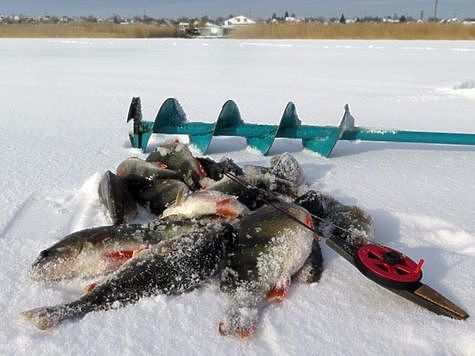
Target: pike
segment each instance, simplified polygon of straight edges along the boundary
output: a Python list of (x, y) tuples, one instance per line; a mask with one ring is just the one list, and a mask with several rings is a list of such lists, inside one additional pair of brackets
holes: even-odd
[[(402, 253), (393, 249), (374, 242), (362, 234), (352, 241), (352, 230), (335, 224), (319, 216), (322, 210), (322, 201), (317, 198), (318, 193), (310, 190), (307, 194), (297, 199), (296, 203), (308, 210), (316, 224), (323, 222), (326, 226), (332, 225), (335, 233), (327, 235), (323, 234), (326, 244), (337, 253), (357, 268), (362, 274), (382, 287), (434, 313), (463, 321), (470, 315), (464, 310), (427, 285), (421, 282), (422, 276), (422, 267), (424, 260), (420, 260), (417, 264)], [(250, 185), (231, 173), (224, 174), (249, 189), (259, 189)], [(290, 214), (269, 200), (268, 204), (277, 210), (290, 216)], [(273, 199), (278, 199), (273, 193), (263, 192)], [(347, 207), (343, 214), (349, 212), (354, 207)], [(320, 232), (318, 231), (303, 224), (316, 233)], [(355, 211), (358, 215), (361, 212)]]

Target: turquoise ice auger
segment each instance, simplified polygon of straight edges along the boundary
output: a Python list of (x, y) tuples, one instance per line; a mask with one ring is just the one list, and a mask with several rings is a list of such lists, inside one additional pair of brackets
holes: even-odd
[(271, 147), (276, 137), (283, 138), (300, 138), (304, 147), (323, 156), (328, 157), (338, 140), (388, 141), (395, 142), (429, 143), (467, 145), (475, 145), (475, 134), (407, 131), (371, 129), (354, 126), (354, 118), (350, 113), (348, 105), (344, 107), (345, 112), (339, 126), (324, 126), (302, 125), (297, 115), (295, 106), (291, 101), (287, 105), (278, 126), (274, 125), (248, 124), (243, 121), (236, 103), (231, 100), (226, 101), (215, 123), (193, 122), (187, 122), (185, 113), (176, 99), (170, 97), (164, 101), (156, 117), (154, 122), (142, 121), (141, 101), (139, 97), (134, 97), (130, 106), (127, 121), (133, 120), (133, 131), (129, 134), (132, 147), (141, 148), (145, 153), (151, 133), (174, 134), (185, 134), (189, 136), (190, 143), (196, 146), (202, 153), (206, 152), (213, 136), (238, 136), (245, 137), (249, 146), (266, 155)]

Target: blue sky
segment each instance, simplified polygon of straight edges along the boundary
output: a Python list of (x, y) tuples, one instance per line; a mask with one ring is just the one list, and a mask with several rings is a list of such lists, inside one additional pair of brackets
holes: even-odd
[[(434, 0), (359, 0), (355, 1), (347, 0), (322, 1), (314, 0), (295, 0), (291, 1), (277, 0), (244, 0), (238, 1), (224, 0), (220, 1), (216, 0), (138, 0), (134, 1), (120, 0), (0, 0), (0, 14), (51, 15), (85, 15), (108, 16), (115, 14), (126, 16), (140, 15), (145, 13), (150, 16), (175, 18), (181, 16), (199, 16), (208, 15), (212, 17), (243, 14), (249, 16), (267, 18), (274, 13), (282, 15), (286, 10), (299, 16), (313, 16), (336, 17), (344, 13), (346, 17), (373, 15), (383, 16), (396, 14), (400, 15), (404, 14), (418, 18), (422, 10), (426, 18), (432, 15)], [(439, 17), (451, 17), (455, 15), (461, 17), (475, 17), (475, 0), (439, 0), (438, 11)]]

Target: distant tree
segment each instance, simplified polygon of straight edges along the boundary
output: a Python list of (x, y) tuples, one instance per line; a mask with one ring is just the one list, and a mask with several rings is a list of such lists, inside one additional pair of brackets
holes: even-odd
[(201, 17), (199, 21), (200, 23), (200, 25), (205, 25), (208, 21), (209, 23), (209, 17), (206, 15), (205, 15)]
[(288, 11), (286, 11), (284, 16), (285, 18), (289, 17), (289, 15)]
[(405, 15), (401, 15), (399, 19), (399, 22), (403, 23), (407, 21), (407, 19)]
[(121, 16), (114, 14), (112, 17), (113, 22), (116, 24), (118, 24), (122, 22), (122, 20)]
[(346, 23), (346, 19), (344, 15), (345, 14), (342, 14), (339, 21), (340, 23), (345, 24)]
[(272, 20), (277, 19), (277, 17), (276, 13), (273, 13), (272, 16)]
[(292, 12), (291, 17), (295, 18), (296, 16), (294, 12), (293, 14)]

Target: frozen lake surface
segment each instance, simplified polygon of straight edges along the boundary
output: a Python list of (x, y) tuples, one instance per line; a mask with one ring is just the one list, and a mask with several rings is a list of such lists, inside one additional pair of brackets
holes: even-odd
[[(0, 132), (0, 305), (3, 313), (0, 325), (0, 355), (40, 354), (137, 355), (195, 354), (226, 355), (256, 354), (289, 355), (344, 354), (475, 355), (475, 319), (461, 322), (438, 316), (390, 293), (363, 277), (355, 268), (324, 246), (324, 273), (320, 283), (313, 285), (294, 285), (288, 301), (265, 308), (256, 337), (247, 341), (221, 337), (216, 329), (228, 302), (213, 284), (178, 297), (157, 296), (116, 311), (91, 313), (79, 322), (69, 323), (49, 332), (39, 332), (20, 320), (18, 313), (26, 309), (69, 301), (82, 295), (83, 281), (49, 285), (32, 282), (26, 272), (40, 251), (72, 231), (109, 223), (97, 200), (97, 185), (101, 175), (129, 156), (142, 154), (129, 146), (126, 118), (131, 96), (142, 96), (144, 118), (151, 121), (166, 97), (177, 97), (191, 121), (214, 121), (227, 98), (236, 101), (246, 122), (277, 124), (288, 101), (295, 102), (301, 121), (306, 124), (338, 125), (347, 102), (358, 126), (475, 133), (475, 42), (451, 41), (317, 41), (163, 40), (16, 40), (0, 39), (0, 118), (3, 126)], [(278, 140), (269, 153), (292, 152), (303, 166), (310, 187), (327, 192), (347, 204), (356, 204), (373, 214), (377, 240), (405, 252), (410, 258), (425, 258), (423, 281), (463, 307), (470, 314), (475, 314), (475, 222), (473, 209), (475, 198), (475, 147), (340, 141), (329, 159), (302, 150), (298, 140)], [(244, 139), (215, 138), (208, 153), (214, 160), (226, 155), (243, 164), (268, 164), (269, 159), (245, 149)]]

